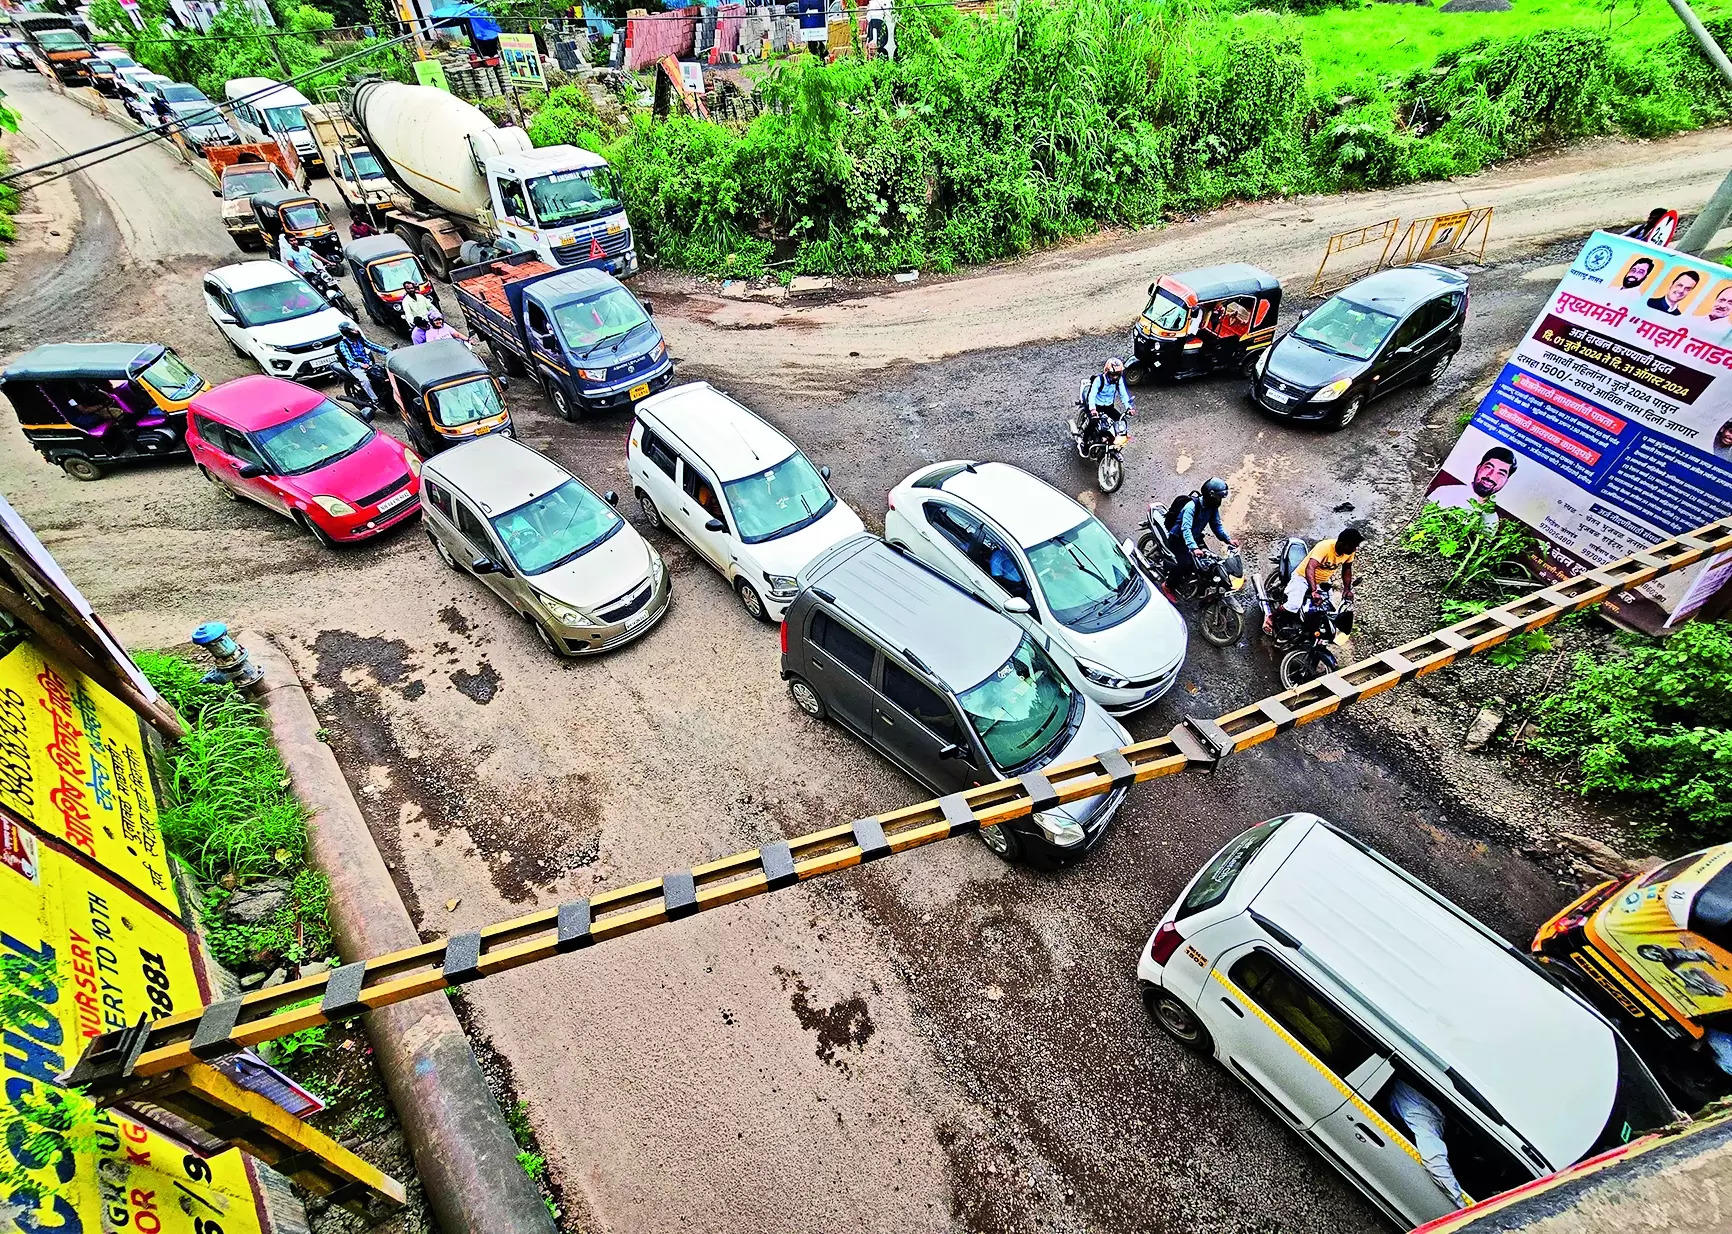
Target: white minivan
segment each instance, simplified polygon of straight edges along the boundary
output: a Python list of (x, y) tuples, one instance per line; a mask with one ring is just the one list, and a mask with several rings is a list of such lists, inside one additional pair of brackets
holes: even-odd
[(955, 461), (928, 466), (908, 477), (889, 493), (884, 536), (1010, 618), (1039, 640), (1078, 686), (1114, 716), (1124, 716), (1154, 703), (1175, 684), (1186, 653), (1187, 630), (1183, 619), (1157, 588), (1151, 587), (1109, 530), (1075, 500), (1030, 474), (1008, 464)]
[[(1653, 1077), (1613, 1026), (1577, 996), (1552, 983), (1524, 954), (1387, 859), (1313, 815), (1293, 814), (1262, 823), (1228, 842), (1187, 886), (1140, 954), (1136, 973), (1154, 1022), (1188, 1049), (1217, 1059), (1386, 1214), (1406, 1228), (1446, 1215), (1458, 1206), (1433, 1171), (1455, 1178), (1465, 1201), (1481, 1200), (1577, 1163), (1679, 1117)], [(1403, 1110), (1441, 1134), (1442, 1146), (1408, 1122)]]
[(322, 160), (302, 111), (311, 102), (298, 91), (268, 78), (255, 77), (230, 80), (224, 87), (225, 107), (231, 117), (231, 125), (246, 143), (275, 142), (280, 136), (291, 142), (304, 165), (322, 166)]
[(826, 549), (864, 530), (861, 518), (828, 487), (829, 468), (814, 466), (790, 439), (731, 398), (704, 382), (677, 386), (638, 402), (628, 446), (627, 466), (645, 519), (652, 527), (669, 527), (722, 573), (750, 615), (764, 622), (779, 622), (798, 590), (797, 575)]

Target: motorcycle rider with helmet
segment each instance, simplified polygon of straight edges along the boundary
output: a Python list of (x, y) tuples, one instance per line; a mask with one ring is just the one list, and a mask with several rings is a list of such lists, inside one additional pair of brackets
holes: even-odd
[(335, 350), (335, 358), (340, 366), (362, 391), (369, 404), (375, 407), (379, 406), (379, 395), (374, 389), (368, 370), (375, 357), (384, 357), (388, 350), (368, 341), (357, 324), (345, 318), (340, 327), (340, 334)]
[(1134, 400), (1124, 380), (1124, 364), (1119, 358), (1113, 357), (1106, 360), (1101, 371), (1091, 379), (1084, 397), (1078, 420), (1071, 424), (1072, 431), (1080, 437), (1085, 447), (1095, 440), (1110, 440), (1124, 430), (1124, 416), (1118, 414), (1117, 408), (1122, 404), (1125, 416), (1134, 412)]
[(1192, 573), (1209, 556), (1205, 537), (1212, 532), (1218, 540), (1236, 551), (1240, 542), (1228, 532), (1223, 523), (1221, 509), (1229, 493), (1228, 483), (1220, 477), (1211, 477), (1201, 488), (1184, 499), (1166, 532), (1169, 546), (1176, 561), (1175, 575), (1181, 579)]

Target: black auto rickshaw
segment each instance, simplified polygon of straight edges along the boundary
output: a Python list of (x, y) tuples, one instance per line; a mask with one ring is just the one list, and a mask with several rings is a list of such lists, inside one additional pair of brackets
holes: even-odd
[(0, 372), (0, 388), (14, 408), (27, 439), (42, 456), (78, 480), (97, 480), (114, 464), (186, 455), (185, 430), (187, 404), (211, 386), (164, 345), (132, 343), (64, 343), (40, 346), (19, 357)]
[(373, 323), (408, 334), (410, 327), (403, 305), (413, 291), (437, 304), (438, 300), (432, 281), (426, 274), (412, 249), (395, 234), (381, 234), (353, 240), (343, 247), (344, 257), (360, 291), (363, 307)]
[(324, 204), (309, 194), (296, 188), (270, 190), (251, 194), (250, 203), (267, 248), (275, 253), (280, 237), (285, 233), (301, 236), (322, 256), (333, 262), (341, 258), (341, 243)]
[(485, 434), (510, 430), (511, 423), (500, 384), (485, 365), (458, 339), (444, 339), (392, 350), (386, 364), (393, 401), (408, 430), (412, 445), (426, 457)]
[(1274, 276), (1255, 266), (1240, 263), (1204, 268), (1163, 276), (1149, 286), (1149, 302), (1132, 331), (1134, 358), (1129, 366), (1135, 376), (1174, 380), (1225, 371), (1250, 376), (1257, 361), (1273, 342), (1282, 287)]

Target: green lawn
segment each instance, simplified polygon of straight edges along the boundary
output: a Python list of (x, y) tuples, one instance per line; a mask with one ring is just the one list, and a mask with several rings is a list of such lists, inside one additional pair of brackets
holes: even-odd
[[(1638, 47), (1654, 44), (1682, 30), (1682, 24), (1664, 0), (1553, 0), (1514, 0), (1511, 11), (1490, 13), (1447, 13), (1415, 5), (1372, 3), (1360, 8), (1334, 10), (1302, 18), (1305, 46), (1313, 65), (1313, 82), (1320, 91), (1332, 91), (1366, 70), (1396, 76), (1431, 63), (1439, 56), (1479, 39), (1531, 34), (1550, 29), (1581, 28), (1610, 31), (1628, 45)], [(1732, 0), (1696, 0), (1693, 6), (1703, 20), (1732, 14)]]

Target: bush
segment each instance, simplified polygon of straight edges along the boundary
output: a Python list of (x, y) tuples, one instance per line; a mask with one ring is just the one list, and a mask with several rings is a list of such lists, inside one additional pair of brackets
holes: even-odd
[(1732, 621), (1687, 623), (1658, 644), (1632, 635), (1621, 655), (1601, 662), (1578, 655), (1570, 683), (1540, 704), (1534, 749), (1575, 766), (1583, 794), (1603, 795), (1639, 813), (1652, 836), (1693, 844), (1732, 840)]

